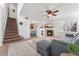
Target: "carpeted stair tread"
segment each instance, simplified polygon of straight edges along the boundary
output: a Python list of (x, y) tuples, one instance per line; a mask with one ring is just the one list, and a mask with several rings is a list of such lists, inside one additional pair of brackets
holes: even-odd
[(4, 43), (7, 43), (17, 41), (23, 39), (20, 37), (16, 37), (18, 38), (13, 38), (4, 40)]
[(5, 39), (16, 38), (21, 36), (17, 35), (14, 35), (12, 36), (5, 36), (4, 40)]
[(15, 18), (12, 18), (8, 17), (6, 25), (5, 33), (4, 38), (4, 43), (10, 42), (17, 41), (22, 39), (21, 36), (18, 35), (17, 23)]
[(5, 36), (17, 35), (19, 34), (17, 33), (9, 33), (5, 34)]

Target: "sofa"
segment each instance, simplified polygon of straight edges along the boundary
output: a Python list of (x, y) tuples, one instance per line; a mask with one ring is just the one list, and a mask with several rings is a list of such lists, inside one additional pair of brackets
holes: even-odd
[(51, 52), (50, 47), (51, 49), (50, 45), (51, 46), (50, 42), (46, 40), (43, 40), (36, 43), (37, 48), (37, 52), (44, 56), (50, 56), (51, 54), (50, 55)]
[(62, 42), (63, 41), (53, 40), (51, 44), (51, 56), (58, 56), (62, 54), (60, 53), (68, 53), (69, 52), (67, 47), (68, 43)]
[(50, 42), (46, 40), (43, 40), (36, 43), (37, 49), (37, 53), (38, 51), (41, 55), (46, 56), (59, 56), (61, 53), (68, 52), (67, 45), (68, 44), (55, 40), (52, 41), (54, 42)]
[[(53, 40), (50, 42), (46, 40), (43, 40), (36, 43), (37, 49), (37, 53), (38, 51), (41, 55), (46, 56), (60, 56), (62, 52), (63, 53), (68, 53), (69, 52), (68, 49), (68, 45), (69, 43), (57, 40)], [(79, 48), (79, 35), (77, 33), (77, 36), (76, 34), (74, 38), (73, 36), (74, 42), (75, 44), (76, 42), (76, 44)], [(79, 54), (78, 53), (78, 55), (79, 55)]]

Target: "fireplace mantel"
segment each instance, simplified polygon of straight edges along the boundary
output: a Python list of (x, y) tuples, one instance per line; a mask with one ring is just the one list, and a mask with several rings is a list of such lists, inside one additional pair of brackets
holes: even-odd
[(56, 28), (45, 28), (45, 30), (54, 30)]

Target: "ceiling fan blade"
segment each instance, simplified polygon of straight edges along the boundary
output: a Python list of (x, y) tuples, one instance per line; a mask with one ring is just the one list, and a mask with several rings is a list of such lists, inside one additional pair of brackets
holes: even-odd
[(57, 14), (52, 14), (53, 16), (57, 16)]
[(58, 10), (56, 10), (51, 13), (56, 13), (60, 11)]

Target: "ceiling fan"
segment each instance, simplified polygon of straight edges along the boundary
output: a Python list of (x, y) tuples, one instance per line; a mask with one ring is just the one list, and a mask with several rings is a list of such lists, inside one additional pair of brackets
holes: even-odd
[[(46, 14), (42, 16), (47, 16), (48, 19), (50, 16), (57, 16), (57, 12), (58, 14), (59, 10), (54, 10), (54, 11), (51, 9), (46, 5), (45, 5), (47, 9), (47, 10), (44, 11)], [(56, 8), (55, 7), (55, 9), (56, 9)]]
[(59, 12), (59, 10), (51, 11), (53, 10), (46, 10), (47, 16), (48, 19), (50, 16), (57, 16), (57, 12)]

